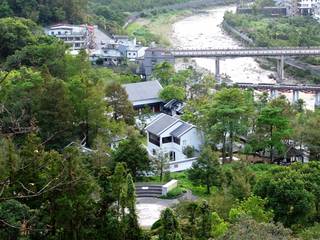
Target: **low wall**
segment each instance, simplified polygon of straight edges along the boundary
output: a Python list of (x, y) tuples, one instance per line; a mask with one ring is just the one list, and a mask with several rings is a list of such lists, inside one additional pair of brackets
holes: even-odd
[(197, 159), (197, 157), (192, 158), (186, 159), (185, 159), (177, 161), (171, 162), (169, 162), (169, 166), (170, 172), (177, 172), (186, 170), (191, 168), (194, 161), (195, 162)]
[(251, 46), (254, 46), (254, 41), (245, 34), (242, 33), (237, 30), (233, 27), (228, 24), (227, 22), (223, 21), (222, 25), (223, 29), (230, 33), (238, 39), (245, 42), (247, 44)]
[(239, 14), (263, 14), (261, 15), (272, 17), (287, 16), (287, 9), (284, 7), (265, 7), (261, 9), (245, 8), (237, 8), (237, 11), (235, 11)]
[(168, 191), (169, 192), (178, 186), (178, 181), (176, 180), (172, 180), (170, 181), (164, 185), (162, 187), (162, 194), (163, 196), (167, 195)]

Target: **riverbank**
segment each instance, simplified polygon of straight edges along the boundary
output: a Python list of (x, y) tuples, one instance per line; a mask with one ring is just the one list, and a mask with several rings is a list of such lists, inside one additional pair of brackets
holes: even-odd
[(176, 22), (182, 19), (194, 14), (194, 12), (190, 10), (176, 10), (165, 13), (159, 14), (155, 16), (144, 18), (139, 18), (134, 22), (128, 25), (126, 30), (129, 36), (136, 37), (138, 41), (145, 45), (149, 45), (153, 42), (159, 45), (167, 47), (171, 46), (170, 34), (172, 31), (172, 25)]
[(131, 24), (133, 23), (141, 17), (148, 15), (155, 15), (166, 12), (171, 11), (191, 10), (204, 9), (214, 6), (221, 5), (227, 5), (236, 3), (236, 1), (234, 0), (194, 0), (192, 1), (186, 1), (174, 4), (162, 6), (144, 10), (144, 11), (132, 13), (127, 19), (123, 27), (125, 29)]
[[(299, 46), (309, 46), (315, 44), (320, 41), (317, 33), (319, 32), (320, 24), (312, 20), (301, 18), (293, 18), (289, 20), (286, 18), (269, 18), (261, 16), (237, 14), (228, 12), (224, 15), (224, 20), (222, 24), (223, 29), (232, 37), (242, 42), (246, 45), (261, 47), (281, 47), (290, 46), (294, 47)], [(319, 59), (315, 57), (306, 58), (290, 58), (287, 62), (285, 69), (288, 76), (296, 79), (297, 82), (302, 83), (311, 83), (315, 84), (320, 83), (320, 67), (316, 65), (311, 65)], [(262, 62), (261, 67), (268, 69), (275, 69), (276, 62), (270, 59), (261, 61), (259, 58), (258, 63)], [(312, 32), (310, 29), (314, 22), (317, 26), (316, 27), (312, 26)], [(305, 25), (303, 32), (301, 25)], [(288, 25), (292, 27), (292, 29), (288, 29)], [(295, 66), (302, 66), (298, 68)]]

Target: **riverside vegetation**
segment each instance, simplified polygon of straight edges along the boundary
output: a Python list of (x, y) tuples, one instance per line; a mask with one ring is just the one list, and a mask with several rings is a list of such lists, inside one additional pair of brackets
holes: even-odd
[[(287, 46), (298, 47), (320, 46), (320, 40), (319, 35), (320, 33), (320, 24), (314, 19), (302, 16), (286, 17), (281, 17), (273, 18), (255, 14), (251, 15), (245, 14), (239, 14), (228, 12), (224, 15), (224, 21), (241, 32), (244, 33), (253, 40), (258, 47), (282, 47)], [(315, 83), (319, 83), (320, 81), (319, 77), (311, 76), (311, 72), (298, 70), (290, 68), (288, 70), (292, 73), (300, 77), (308, 78)], [(305, 57), (300, 59), (314, 65), (319, 65), (319, 57)]]

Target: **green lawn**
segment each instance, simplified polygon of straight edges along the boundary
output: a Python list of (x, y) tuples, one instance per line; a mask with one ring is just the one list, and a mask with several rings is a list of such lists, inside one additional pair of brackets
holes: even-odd
[[(173, 179), (178, 180), (178, 188), (171, 194), (175, 195), (179, 195), (182, 191), (189, 190), (191, 190), (194, 195), (205, 198), (209, 196), (206, 193), (206, 187), (202, 185), (203, 186), (197, 186), (192, 183), (188, 178), (187, 173), (187, 171), (183, 171), (181, 172), (171, 173), (170, 175), (170, 179)], [(266, 173), (272, 169), (278, 168), (281, 167), (276, 165), (270, 164), (250, 164), (246, 167), (255, 174), (256, 178), (258, 179)], [(144, 182), (149, 182), (161, 184), (159, 176), (154, 176), (150, 177), (145, 177), (140, 180)], [(233, 165), (238, 163), (233, 163), (229, 164), (224, 164), (222, 167), (224, 171), (229, 169), (233, 167)], [(215, 193), (217, 189), (216, 190), (213, 186), (212, 188), (212, 192), (211, 194)], [(168, 181), (164, 181), (161, 183), (165, 183)]]

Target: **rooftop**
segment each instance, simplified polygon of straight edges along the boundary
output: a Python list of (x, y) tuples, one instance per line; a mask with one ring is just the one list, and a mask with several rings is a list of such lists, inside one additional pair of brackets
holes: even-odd
[(161, 115), (148, 125), (145, 129), (149, 132), (151, 133), (159, 136), (159, 135), (170, 127), (177, 123), (180, 123), (174, 130), (170, 132), (170, 135), (174, 137), (179, 137), (189, 130), (195, 127), (194, 125), (188, 123), (183, 121), (178, 118), (165, 114), (161, 114)]
[(185, 132), (194, 127), (192, 126), (194, 125), (191, 125), (187, 123), (183, 122), (184, 123), (170, 133), (170, 135), (172, 135), (174, 137), (179, 137)]
[(139, 101), (155, 99), (159, 99), (159, 94), (162, 89), (162, 88), (161, 84), (157, 81), (147, 81), (143, 82), (127, 84), (122, 85), (125, 89), (128, 95), (128, 99), (132, 102)]
[(83, 25), (76, 25), (62, 24), (59, 24), (51, 26), (47, 29), (50, 30), (60, 30), (58, 29), (65, 30), (69, 30), (73, 32), (74, 33), (82, 33), (87, 31), (87, 26)]
[(162, 114), (156, 119), (149, 125), (145, 128), (147, 131), (153, 134), (158, 135), (166, 129), (175, 123), (181, 121), (178, 119), (165, 114)]

